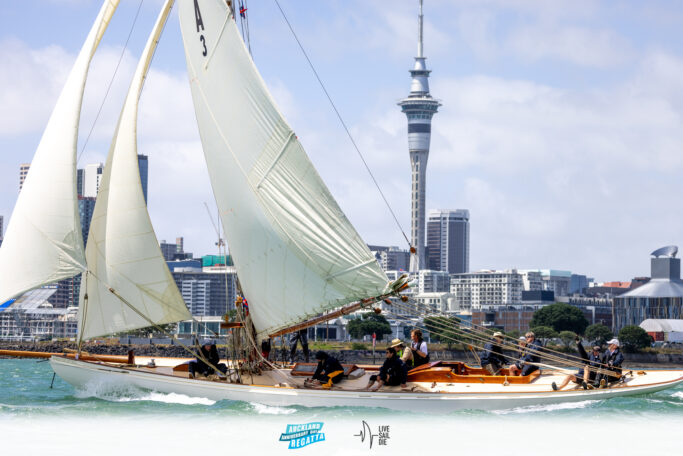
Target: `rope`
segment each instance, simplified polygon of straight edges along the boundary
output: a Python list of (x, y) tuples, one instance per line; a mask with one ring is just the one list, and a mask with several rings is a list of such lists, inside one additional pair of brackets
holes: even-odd
[(113, 83), (121, 63), (129, 42), (140, 12), (144, 0), (140, 0), (136, 13), (127, 38), (116, 66), (108, 85), (101, 103), (91, 127), (80, 152), (77, 158), (77, 163), (83, 154), (96, 125)]
[(328, 100), (342, 126), (376, 187), (391, 215), (409, 247), (412, 247), (407, 236), (381, 188), (348, 128), (325, 86), (316, 69), (283, 10), (278, 0), (274, 1), (281, 13), (284, 20), (302, 52), (319, 84)]

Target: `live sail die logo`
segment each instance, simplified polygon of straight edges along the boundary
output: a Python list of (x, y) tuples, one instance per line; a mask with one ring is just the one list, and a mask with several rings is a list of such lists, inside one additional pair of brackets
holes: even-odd
[(323, 422), (310, 422), (312, 423), (298, 424), (288, 424), (285, 433), (282, 433), (279, 440), (289, 442), (288, 449), (295, 449), (302, 448), (313, 443), (321, 442), (325, 440), (325, 434), (321, 431), (324, 424)]
[(359, 437), (362, 443), (368, 442), (367, 443), (372, 450), (373, 443), (377, 442), (378, 445), (382, 445), (386, 446), (390, 437), (389, 436), (389, 431), (390, 427), (387, 425), (381, 425), (377, 427), (377, 432), (373, 434), (371, 427), (367, 422), (363, 420), (361, 426), (360, 432), (358, 434), (354, 434), (354, 437)]

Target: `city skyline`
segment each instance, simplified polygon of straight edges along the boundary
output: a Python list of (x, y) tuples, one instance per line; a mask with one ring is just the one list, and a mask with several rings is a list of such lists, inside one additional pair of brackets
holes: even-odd
[[(683, 11), (658, 2), (624, 2), (614, 15), (606, 2), (581, 2), (553, 7), (525, 2), (451, 2), (425, 1), (425, 55), (429, 56), (432, 91), (445, 104), (433, 124), (426, 208), (468, 208), (473, 215), (470, 269), (553, 268), (576, 271), (606, 281), (649, 275), (640, 258), (661, 245), (680, 244), (681, 214), (667, 209), (674, 204), (683, 163), (679, 149), (683, 142), (680, 115), (683, 109), (680, 93), (683, 51), (676, 37)], [(405, 160), (406, 124), (396, 104), (405, 94), (408, 64), (415, 56), (415, 2), (316, 3), (300, 9), (291, 1), (281, 2), (382, 186), (406, 233), (410, 232), (410, 164)], [(7, 2), (0, 6), (0, 51), (3, 57), (0, 120), (0, 212), (8, 221), (17, 196), (16, 173), (19, 164), (30, 161), (70, 65), (101, 3), (95, 1)], [(216, 237), (202, 202), (214, 204), (197, 134), (175, 14), (170, 19), (141, 100), (139, 152), (150, 156), (151, 216), (159, 239), (184, 236), (189, 250), (211, 254)], [(274, 96), (331, 191), (367, 243), (407, 247), (329, 109), (286, 28), (270, 5), (250, 5), (251, 45), (255, 60)], [(145, 3), (103, 112), (78, 165), (103, 161), (130, 75), (160, 3)], [(137, 7), (123, 2), (94, 62), (85, 97), (79, 156)], [(46, 12), (29, 24), (20, 19), (39, 7)], [(368, 69), (359, 80), (356, 72), (363, 67)]]

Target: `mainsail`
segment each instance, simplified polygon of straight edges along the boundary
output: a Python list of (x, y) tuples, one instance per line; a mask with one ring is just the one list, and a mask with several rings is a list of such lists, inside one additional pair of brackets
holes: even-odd
[(221, 0), (180, 1), (179, 14), (195, 110), (212, 186), (243, 291), (249, 302), (253, 322), (258, 333), (264, 335), (324, 311), (358, 300), (377, 296), (386, 291), (388, 279), (363, 241), (343, 213), (310, 161), (297, 138), (276, 106), (241, 39), (231, 9)]
[(8, 226), (7, 232), (0, 251), (0, 303), (34, 288), (77, 275), (86, 269), (78, 205), (76, 181), (77, 144), (80, 113), (85, 84), (91, 60), (120, 0), (105, 0), (73, 67), (52, 113), (37, 149)]
[(164, 5), (146, 45), (136, 71), (124, 105), (106, 163), (91, 223), (86, 252), (88, 271), (82, 284), (79, 311), (79, 336), (84, 339), (151, 326), (191, 319), (190, 314), (165, 263), (145, 204), (138, 166), (136, 130), (138, 103), (146, 75), (159, 38), (174, 2), (167, 0)]

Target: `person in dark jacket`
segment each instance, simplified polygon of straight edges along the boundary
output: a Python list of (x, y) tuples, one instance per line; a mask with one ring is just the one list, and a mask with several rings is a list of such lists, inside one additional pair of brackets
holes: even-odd
[(338, 383), (343, 379), (344, 369), (337, 359), (329, 355), (323, 351), (319, 351), (315, 354), (318, 361), (317, 367), (311, 379), (305, 382), (314, 385), (321, 385), (324, 389), (328, 389), (334, 384)]
[(579, 338), (577, 336), (576, 340), (578, 351), (586, 367), (578, 370), (577, 374), (570, 374), (565, 377), (559, 386), (554, 382), (552, 382), (552, 386), (553, 390), (557, 391), (561, 390), (571, 381), (582, 386), (584, 390), (588, 388), (588, 383), (595, 380), (596, 374), (592, 368), (598, 368), (601, 362), (601, 347), (598, 345), (593, 346), (590, 354), (587, 354)]
[(620, 350), (620, 342), (616, 337), (607, 342), (608, 348), (603, 355), (601, 361), (604, 366), (604, 369), (614, 372), (613, 374), (598, 373), (595, 380), (594, 387), (604, 387), (609, 383), (615, 382), (621, 380), (622, 372), (621, 366), (624, 360), (624, 357)]
[(306, 364), (309, 362), (309, 350), (307, 332), (308, 334), (308, 329), (302, 329), (292, 333), (289, 340), (290, 344), (290, 358), (292, 363), (296, 362), (295, 361), (295, 357), (297, 348), (297, 343), (300, 342), (301, 344)]
[(195, 374), (201, 374), (205, 376), (208, 376), (216, 373), (214, 367), (219, 369), (219, 371), (224, 375), (227, 371), (227, 367), (224, 363), (220, 363), (220, 361), (216, 345), (212, 340), (204, 340), (200, 351), (200, 355), (195, 361), (191, 361), (188, 366), (189, 374), (189, 378), (195, 378)]
[(535, 335), (531, 330), (525, 334), (526, 341), (526, 345), (517, 362), (510, 366), (509, 371), (511, 375), (516, 376), (518, 375), (527, 376), (540, 368), (535, 364), (540, 362), (539, 352), (541, 348), (540, 343), (535, 339)]
[(497, 375), (505, 363), (505, 359), (502, 352), (503, 333), (499, 332), (495, 332), (491, 341), (485, 344), (483, 353), (480, 356), (481, 367), (487, 370), (490, 375)]
[[(366, 388), (367, 390), (374, 391), (379, 390), (383, 385), (394, 386), (401, 386), (402, 388), (406, 388), (407, 376), (408, 369), (404, 362), (399, 358), (394, 347), (390, 347), (386, 349), (386, 358), (379, 372), (379, 375), (372, 375)], [(373, 388), (375, 381), (378, 384)]]

